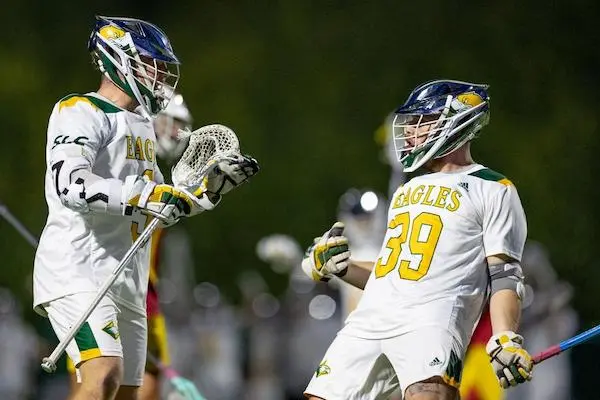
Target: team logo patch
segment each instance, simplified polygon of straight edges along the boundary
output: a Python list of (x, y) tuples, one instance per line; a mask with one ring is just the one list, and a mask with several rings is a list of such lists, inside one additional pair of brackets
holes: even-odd
[(316, 375), (316, 377), (318, 377), (329, 374), (331, 372), (331, 368), (327, 365), (327, 361), (325, 360), (321, 362), (317, 368), (315, 373)]
[(117, 340), (118, 339), (120, 335), (116, 324), (114, 321), (110, 321), (101, 329), (113, 338), (113, 339)]
[(482, 97), (476, 93), (474, 92), (468, 92), (457, 96), (457, 100), (462, 103), (469, 106), (473, 107), (478, 105), (482, 103), (483, 101)]
[(108, 25), (103, 27), (99, 30), (99, 34), (106, 39), (117, 39), (122, 37), (125, 36), (125, 32), (121, 29), (117, 27), (110, 25)]

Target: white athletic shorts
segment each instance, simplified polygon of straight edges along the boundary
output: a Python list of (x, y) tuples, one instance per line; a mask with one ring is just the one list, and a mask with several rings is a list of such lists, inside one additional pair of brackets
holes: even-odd
[[(76, 367), (87, 360), (103, 356), (114, 356), (123, 358), (124, 374), (121, 385), (128, 386), (141, 386), (145, 367), (147, 343), (147, 324), (146, 317), (125, 308), (119, 308), (111, 298), (104, 297), (74, 338), (67, 347), (66, 351)], [(96, 294), (87, 292), (70, 295), (52, 301), (43, 305), (54, 331), (60, 340), (65, 337), (71, 327), (80, 317), (92, 301)], [(77, 380), (81, 383), (81, 377), (77, 368)]]
[(396, 388), (400, 387), (403, 394), (407, 387), (414, 383), (436, 376), (442, 377), (447, 384), (458, 388), (464, 355), (464, 348), (446, 329), (433, 327), (427, 327), (395, 337), (383, 339), (365, 339), (339, 333), (330, 346), (305, 391), (305, 395), (312, 395), (328, 400), (366, 400), (387, 399)]

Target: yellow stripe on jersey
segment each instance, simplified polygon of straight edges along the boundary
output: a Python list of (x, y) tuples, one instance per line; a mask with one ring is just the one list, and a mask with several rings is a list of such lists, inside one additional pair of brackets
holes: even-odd
[(102, 355), (99, 348), (96, 348), (92, 349), (84, 350), (80, 352), (81, 358), (81, 362), (89, 360), (95, 358), (101, 357)]
[(448, 385), (457, 389), (461, 388), (460, 387), (460, 382), (458, 382), (452, 377), (451, 377), (445, 373), (442, 377), (443, 381)]
[(89, 98), (81, 96), (71, 96), (73, 97), (68, 97), (65, 99), (59, 102), (59, 111), (66, 107), (70, 107), (74, 106), (78, 103), (80, 102), (84, 102), (89, 104), (95, 109), (99, 108), (89, 99)]
[(513, 184), (509, 179), (505, 178), (498, 181), (498, 182), (506, 186), (508, 186), (512, 185), (514, 186)]
[(62, 98), (59, 102), (59, 112), (66, 107), (71, 107), (75, 105), (80, 102), (84, 102), (90, 104), (94, 110), (100, 110), (106, 113), (118, 113), (124, 110), (113, 104), (93, 96), (76, 94), (72, 94)]
[(74, 364), (71, 358), (69, 357), (67, 357), (66, 366), (67, 370), (70, 374), (74, 374), (76, 373), (76, 369)]

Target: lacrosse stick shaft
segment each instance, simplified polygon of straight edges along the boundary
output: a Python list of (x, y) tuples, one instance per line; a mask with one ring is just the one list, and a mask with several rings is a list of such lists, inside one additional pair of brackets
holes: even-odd
[(158, 357), (149, 352), (148, 351), (147, 356), (147, 357), (152, 363), (156, 365), (161, 372), (169, 379), (171, 379), (180, 375), (177, 371), (161, 362)]
[(132, 245), (123, 258), (99, 290), (95, 298), (75, 324), (71, 328), (67, 334), (60, 342), (49, 357), (44, 358), (41, 365), (43, 370), (50, 373), (56, 371), (56, 363), (66, 349), (68, 345), (87, 320), (93, 311), (104, 297), (122, 272), (140, 248), (144, 246), (151, 237), (153, 233), (160, 223), (159, 219), (154, 218), (148, 225)]
[(566, 350), (588, 341), (596, 336), (600, 335), (600, 324), (588, 330), (548, 348), (533, 357), (534, 364), (537, 364), (545, 360), (555, 356)]
[[(13, 215), (4, 204), (0, 202), (0, 213), (35, 249), (38, 245), (38, 239)], [(167, 370), (170, 370), (173, 376), (177, 376), (177, 373), (173, 370), (159, 362), (155, 356), (149, 353), (148, 357), (164, 371), (167, 376)], [(91, 313), (103, 296), (98, 295), (99, 300), (94, 302), (94, 307), (90, 306), (91, 311), (86, 314), (83, 322), (79, 321), (81, 326)], [(112, 284), (120, 272), (117, 266), (110, 279)], [(57, 354), (54, 358), (52, 355), (48, 358), (55, 364), (61, 354)], [(126, 266), (127, 262), (124, 257), (122, 261), (123, 267)], [(159, 220), (154, 219), (146, 229), (150, 228), (151, 223), (152, 224)], [(130, 258), (137, 250), (134, 251), (130, 250), (131, 253)], [(152, 229), (148, 236), (150, 237), (155, 228)], [(144, 234), (143, 232), (138, 239), (139, 240)], [(54, 353), (58, 351), (58, 346)], [(107, 281), (106, 285), (110, 286)], [(135, 246), (135, 242), (131, 247)], [(72, 338), (66, 342), (67, 344)], [(64, 347), (60, 352), (64, 351)]]
[(1, 201), (0, 204), (0, 213), (4, 219), (12, 225), (22, 236), (28, 242), (35, 248), (38, 244), (38, 240), (8, 209)]

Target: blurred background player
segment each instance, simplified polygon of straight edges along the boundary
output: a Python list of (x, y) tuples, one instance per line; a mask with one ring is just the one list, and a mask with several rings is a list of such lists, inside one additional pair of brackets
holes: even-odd
[[(278, 298), (279, 306), (276, 313), (269, 318), (254, 317), (251, 325), (248, 330), (253, 346), (249, 346), (249, 386), (247, 391), (249, 398), (258, 400), (267, 399), (298, 400), (298, 395), (308, 383), (308, 379), (329, 343), (339, 329), (343, 320), (342, 313), (343, 307), (338, 282), (333, 281), (329, 284), (316, 285), (314, 281), (306, 276), (299, 267), (303, 254), (301, 246), (294, 238), (285, 234), (273, 234), (263, 238), (257, 243), (256, 250), (258, 257), (270, 266), (274, 273), (288, 275), (287, 288)], [(254, 314), (265, 314), (260, 312), (254, 307)], [(254, 298), (259, 299), (265, 297), (264, 293)]]
[[(159, 400), (161, 392), (160, 387), (160, 372), (171, 366), (172, 361), (169, 355), (169, 345), (167, 339), (167, 328), (164, 315), (159, 304), (159, 278), (164, 272), (168, 273), (169, 281), (177, 287), (177, 295), (171, 299), (171, 304), (181, 305), (192, 297), (191, 286), (194, 282), (193, 267), (188, 263), (183, 262), (186, 256), (190, 251), (187, 238), (182, 238), (185, 234), (180, 227), (175, 226), (167, 231), (162, 229), (156, 231), (152, 239), (152, 251), (150, 261), (150, 270), (147, 299), (148, 335), (148, 352), (144, 380), (140, 393), (140, 400)], [(181, 93), (174, 93), (171, 100), (165, 109), (158, 114), (154, 121), (154, 127), (157, 139), (156, 153), (159, 159), (165, 163), (168, 171), (174, 166), (181, 156), (187, 145), (187, 140), (181, 140), (178, 133), (182, 130), (191, 130), (194, 121)], [(167, 377), (171, 385), (187, 400), (201, 400), (202, 398), (191, 381), (180, 376), (175, 377)], [(177, 261), (164, 252), (177, 248), (179, 254)], [(158, 360), (163, 365), (156, 365)], [(175, 242), (180, 243), (179, 247)]]
[[(381, 195), (371, 190), (361, 190), (352, 187), (339, 198), (337, 219), (345, 224), (345, 234), (348, 239), (350, 251), (357, 261), (376, 261), (385, 234), (386, 226), (387, 200)], [(338, 282), (341, 294), (342, 312), (342, 322), (353, 311), (363, 291), (344, 282)]]

